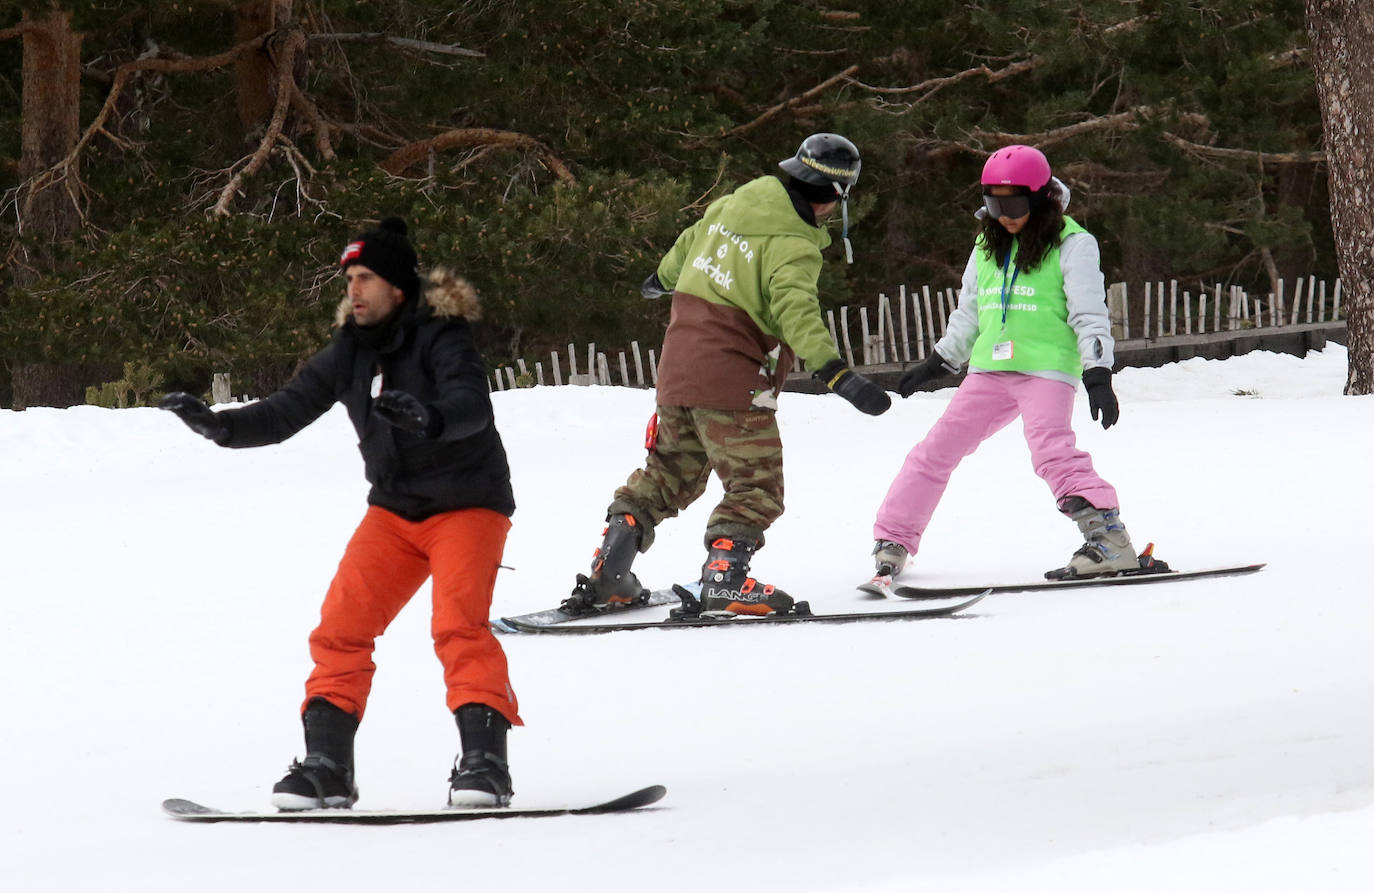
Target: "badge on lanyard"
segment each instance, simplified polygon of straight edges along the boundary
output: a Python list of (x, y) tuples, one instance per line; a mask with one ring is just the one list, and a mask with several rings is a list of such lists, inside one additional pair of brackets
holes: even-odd
[(1012, 341), (1005, 341), (993, 345), (992, 350), (992, 360), (1009, 360), (1013, 358), (1014, 350)]

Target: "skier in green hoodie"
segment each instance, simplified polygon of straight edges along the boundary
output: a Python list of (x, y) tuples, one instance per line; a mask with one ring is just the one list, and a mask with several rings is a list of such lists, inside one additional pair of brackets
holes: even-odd
[(647, 460), (616, 493), (608, 509), (606, 530), (589, 575), (581, 575), (564, 609), (578, 613), (632, 603), (643, 590), (630, 568), (636, 554), (651, 547), (655, 528), (701, 496), (713, 470), (726, 491), (707, 521), (701, 597), (703, 611), (762, 615), (790, 611), (794, 601), (785, 593), (748, 576), (751, 555), (764, 544), (765, 531), (783, 512), (782, 444), (775, 416), (778, 394), (796, 355), (833, 391), (867, 414), (878, 415), (890, 408), (890, 397), (880, 386), (848, 368), (840, 358), (820, 313), (817, 290), (823, 251), (832, 241), (822, 223), (839, 203), (845, 221), (845, 253), (853, 262), (847, 237), (847, 197), (860, 172), (860, 156), (854, 144), (838, 134), (818, 133), (807, 138), (794, 156), (779, 163), (787, 178), (762, 175), (712, 203), (698, 222), (684, 231), (641, 289), (646, 297), (672, 296), (672, 311), (658, 367), (656, 420), (651, 421)]

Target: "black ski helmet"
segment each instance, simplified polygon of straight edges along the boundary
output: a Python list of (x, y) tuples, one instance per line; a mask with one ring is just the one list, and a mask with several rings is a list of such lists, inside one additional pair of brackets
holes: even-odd
[(832, 133), (817, 133), (805, 138), (794, 156), (779, 163), (779, 167), (792, 176), (805, 182), (819, 185), (832, 183), (837, 185), (837, 195), (846, 195), (859, 176), (861, 161), (857, 147), (845, 137)]
[(843, 224), (841, 237), (845, 248), (846, 262), (853, 264), (853, 252), (848, 236), (849, 227), (847, 201), (850, 189), (857, 181), (861, 167), (861, 160), (857, 147), (845, 137), (832, 133), (817, 133), (805, 138), (794, 156), (779, 163), (780, 168), (795, 179), (814, 185), (831, 185), (841, 206)]

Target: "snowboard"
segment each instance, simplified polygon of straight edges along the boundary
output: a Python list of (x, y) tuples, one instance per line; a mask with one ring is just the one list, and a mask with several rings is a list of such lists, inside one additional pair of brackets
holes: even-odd
[[(507, 634), (521, 632), (517, 625), (549, 626), (575, 620), (617, 615), (642, 608), (679, 604), (680, 598), (671, 588), (649, 591), (646, 596), (626, 606), (573, 614), (561, 607), (509, 617), (492, 618), (488, 623), (494, 632)], [(700, 582), (694, 582), (685, 587), (694, 592), (699, 591)]]
[(573, 815), (598, 815), (630, 811), (658, 802), (666, 793), (666, 787), (653, 785), (611, 800), (593, 805), (534, 808), (445, 809), (412, 811), (329, 809), (259, 812), (225, 812), (183, 799), (165, 799), (161, 806), (167, 814), (179, 820), (197, 822), (289, 822), (380, 825), (433, 823), (487, 819), (534, 818)]
[(635, 630), (654, 629), (667, 630), (712, 627), (752, 627), (766, 625), (810, 623), (845, 623), (928, 619), (956, 615), (980, 601), (988, 593), (982, 592), (971, 598), (965, 598), (952, 605), (893, 611), (823, 614), (803, 613), (774, 614), (763, 616), (738, 615), (720, 616), (705, 616), (644, 622), (572, 624), (560, 623), (542, 626), (523, 622), (516, 618), (506, 618), (514, 630), (521, 633), (542, 634), (586, 635)]
[(1044, 580), (988, 585), (923, 587), (880, 582), (880, 577), (859, 586), (860, 591), (870, 595), (882, 597), (893, 595), (910, 599), (929, 599), (958, 597), (977, 593), (996, 594), (1110, 586), (1122, 586), (1184, 581), (1216, 577), (1242, 575), (1256, 572), (1265, 567), (1263, 563), (1189, 570), (1152, 570), (1128, 571), (1112, 576), (1059, 580)]

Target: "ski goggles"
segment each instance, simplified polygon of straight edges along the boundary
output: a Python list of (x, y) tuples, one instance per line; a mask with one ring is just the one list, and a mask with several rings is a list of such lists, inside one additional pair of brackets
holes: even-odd
[(1031, 209), (1030, 194), (1022, 193), (1006, 196), (998, 196), (985, 193), (983, 197), (984, 206), (994, 219), (1005, 217), (1014, 220), (1027, 216)]

